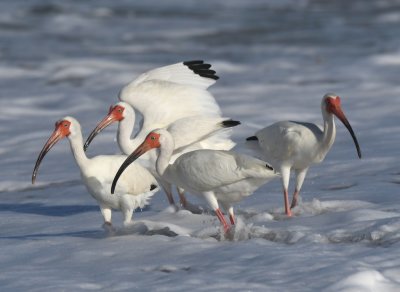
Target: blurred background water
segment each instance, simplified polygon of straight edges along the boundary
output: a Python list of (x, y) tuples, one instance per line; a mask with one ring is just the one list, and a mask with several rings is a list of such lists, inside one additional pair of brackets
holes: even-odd
[[(284, 284), (286, 291), (321, 291), (332, 285), (331, 291), (354, 289), (373, 291), (397, 291), (399, 284), (399, 229), (399, 185), (400, 31), (400, 1), (390, 0), (171, 0), (167, 1), (43, 0), (1, 0), (0, 5), (0, 261), (0, 286), (2, 291), (125, 290), (217, 290), (281, 291)], [(147, 70), (190, 59), (203, 59), (211, 64), (221, 78), (210, 88), (225, 116), (240, 120), (243, 124), (234, 129), (233, 136), (239, 152), (244, 152), (243, 141), (258, 129), (279, 120), (289, 119), (321, 123), (320, 103), (324, 93), (333, 91), (342, 97), (342, 104), (360, 143), (364, 159), (358, 160), (351, 138), (342, 125), (338, 125), (335, 143), (323, 163), (311, 168), (302, 190), (302, 202), (293, 220), (282, 220), (282, 194), (280, 180), (268, 183), (235, 207), (240, 218), (236, 231), (247, 236), (240, 242), (218, 242), (207, 234), (216, 230), (219, 223), (214, 216), (206, 214), (196, 215), (183, 211), (177, 213), (165, 212), (167, 198), (161, 193), (154, 196), (150, 207), (134, 214), (134, 220), (145, 220), (150, 233), (160, 226), (155, 235), (130, 233), (125, 236), (106, 237), (101, 228), (101, 217), (96, 204), (82, 185), (66, 139), (56, 145), (43, 161), (36, 185), (31, 186), (31, 175), (37, 155), (54, 128), (54, 121), (71, 114), (79, 120), (85, 137), (117, 99), (117, 95), (122, 86)], [(119, 153), (115, 138), (116, 126), (111, 126), (93, 141), (87, 155)], [(170, 222), (180, 229), (187, 228), (186, 236), (167, 237)], [(117, 229), (122, 225), (121, 213), (114, 212)], [(188, 195), (190, 201), (197, 204), (196, 198)], [(389, 290), (389, 282), (394, 283), (395, 289)]]
[[(354, 1), (339, 0), (335, 1), (290, 0), (256, 1), (152, 1), (50, 1), (42, 0), (20, 1), (6, 0), (0, 2), (0, 54), (3, 66), (10, 66), (24, 70), (33, 70), (41, 68), (50, 62), (68, 59), (86, 59), (129, 64), (152, 63), (167, 64), (186, 59), (199, 58), (242, 64), (258, 64), (267, 58), (273, 61), (284, 58), (294, 63), (306, 61), (297, 59), (299, 53), (316, 62), (334, 62), (338, 59), (344, 59), (398, 50), (399, 40), (400, 2), (387, 0), (373, 1), (358, 0)], [(77, 78), (68, 81), (78, 86), (85, 82)], [(296, 54), (295, 58), (290, 57), (295, 50)], [(255, 76), (242, 76), (246, 79)]]
[[(202, 59), (212, 63), (221, 79), (211, 88), (225, 115), (240, 119), (252, 129), (234, 131), (242, 139), (255, 129), (277, 120), (298, 118), (314, 121), (320, 121), (319, 102), (323, 94), (331, 90), (352, 99), (346, 106), (346, 110), (362, 112), (353, 124), (361, 137), (377, 122), (386, 128), (377, 129), (380, 134), (391, 129), (396, 112), (378, 106), (384, 100), (393, 100), (400, 92), (398, 82), (400, 59), (400, 1), (381, 0), (329, 1), (318, 0), (226, 1), (153, 1), (82, 1), (72, 0), (60, 1), (38, 0), (25, 1), (3, 0), (0, 4), (0, 158), (3, 165), (9, 167), (1, 176), (6, 180), (14, 180), (16, 173), (28, 179), (31, 170), (22, 165), (32, 164), (41, 144), (45, 141), (54, 121), (66, 115), (74, 115), (81, 121), (85, 135), (115, 100), (121, 87), (141, 73), (153, 68), (185, 60)], [(103, 135), (90, 153), (115, 153), (118, 149), (113, 139), (116, 132), (110, 131)], [(387, 142), (398, 140), (391, 136), (386, 143), (380, 143), (378, 137), (370, 139), (371, 146), (387, 147)], [(309, 110), (308, 104), (314, 104), (316, 109)]]

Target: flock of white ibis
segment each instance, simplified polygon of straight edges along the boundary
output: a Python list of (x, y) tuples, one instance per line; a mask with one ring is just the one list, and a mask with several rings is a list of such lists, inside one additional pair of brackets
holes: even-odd
[[(241, 122), (220, 116), (221, 111), (215, 99), (207, 89), (219, 79), (211, 65), (200, 61), (189, 61), (162, 67), (146, 72), (124, 87), (119, 94), (120, 101), (111, 107), (107, 115), (98, 124), (84, 143), (80, 125), (76, 119), (68, 116), (56, 122), (55, 129), (38, 156), (32, 175), (32, 183), (35, 183), (39, 166), (46, 153), (60, 140), (65, 137), (70, 141), (71, 149), (81, 173), (83, 181), (89, 192), (97, 201), (104, 219), (104, 228), (112, 230), (111, 215), (112, 209), (121, 210), (124, 217), (124, 224), (130, 224), (134, 209), (143, 208), (158, 189), (160, 185), (166, 194), (170, 204), (176, 207), (172, 192), (172, 185), (176, 186), (180, 199), (180, 204), (184, 209), (190, 206), (185, 197), (185, 191), (203, 198), (217, 215), (226, 233), (235, 223), (233, 204), (242, 200), (264, 184), (281, 175), (283, 188), (285, 212), (287, 216), (292, 216), (291, 209), (297, 205), (299, 193), (310, 164), (322, 162), (333, 143), (336, 133), (334, 114), (346, 127), (352, 136), (360, 159), (361, 153), (357, 139), (341, 108), (340, 96), (330, 93), (323, 97), (321, 107), (324, 123), (323, 128), (311, 123), (288, 121), (278, 122), (256, 132), (254, 136), (247, 138), (248, 143), (254, 144), (261, 154), (261, 159), (231, 151), (235, 144), (230, 137), (232, 128)], [(126, 155), (102, 155), (91, 158), (86, 157), (85, 151), (97, 134), (114, 122), (118, 122), (117, 140), (121, 151)], [(289, 207), (288, 191), (290, 172), (293, 168), (296, 175), (296, 183), (292, 201)], [(135, 110), (140, 113), (143, 119), (137, 134), (131, 138), (135, 123)], [(228, 224), (223, 211), (229, 215), (230, 225)]]

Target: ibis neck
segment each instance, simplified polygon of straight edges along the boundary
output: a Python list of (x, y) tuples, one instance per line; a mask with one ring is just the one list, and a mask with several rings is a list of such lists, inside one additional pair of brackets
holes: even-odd
[(321, 152), (325, 155), (330, 149), (334, 142), (336, 134), (336, 129), (334, 119), (334, 114), (325, 113), (323, 114), (324, 120), (324, 128), (321, 145)]
[(88, 162), (89, 160), (86, 155), (83, 148), (83, 140), (82, 133), (77, 133), (72, 136), (68, 136), (70, 142), (71, 150), (75, 158), (75, 160), (78, 165), (80, 169), (83, 169)]
[(156, 163), (156, 169), (157, 173), (161, 176), (163, 176), (169, 165), (170, 160), (173, 153), (174, 147), (174, 142), (172, 136), (168, 135), (170, 136), (164, 136), (165, 140), (163, 144), (161, 146), (159, 150), (159, 154)]
[[(133, 122), (130, 126), (129, 123), (123, 123), (124, 120), (119, 123), (118, 133), (117, 137), (119, 146), (122, 152), (126, 155), (130, 155), (144, 140), (146, 136), (147, 135), (139, 135), (132, 139), (130, 138), (133, 128)], [(148, 152), (147, 152), (141, 156), (141, 159), (147, 160), (151, 158)]]
[(136, 148), (139, 144), (138, 145), (134, 144), (134, 140), (131, 140), (131, 136), (133, 131), (134, 125), (134, 117), (131, 118), (125, 118), (121, 121), (120, 122), (119, 121), (117, 138), (119, 146), (122, 152), (127, 155), (131, 154)]

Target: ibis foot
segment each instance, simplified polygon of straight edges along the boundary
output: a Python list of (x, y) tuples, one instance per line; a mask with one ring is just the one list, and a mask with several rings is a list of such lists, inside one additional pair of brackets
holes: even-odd
[(107, 222), (104, 222), (102, 226), (105, 231), (111, 234), (115, 233), (116, 231), (116, 230), (113, 226), (111, 222), (105, 221)]

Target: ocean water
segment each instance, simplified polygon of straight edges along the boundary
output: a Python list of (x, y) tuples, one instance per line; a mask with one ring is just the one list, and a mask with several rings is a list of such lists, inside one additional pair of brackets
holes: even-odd
[[(0, 2), (0, 248), (0, 287), (2, 291), (84, 291), (89, 290), (210, 291), (399, 291), (400, 260), (396, 256), (400, 250), (399, 148), (400, 70), (400, 1), (291, 1), (72, 1), (17, 1), (5, 0)], [(82, 183), (67, 142), (63, 141), (54, 147), (42, 162), (36, 185), (31, 185), (31, 176), (36, 158), (58, 119), (70, 114), (79, 120), (86, 136), (116, 100), (122, 86), (149, 69), (193, 59), (202, 59), (212, 64), (220, 78), (210, 89), (225, 115), (241, 121), (242, 125), (234, 129), (232, 137), (238, 152), (247, 152), (243, 141), (258, 129), (280, 120), (298, 120), (322, 124), (320, 101), (325, 92), (334, 92), (341, 96), (344, 110), (360, 142), (363, 158), (359, 160), (349, 134), (338, 120), (336, 141), (324, 162), (311, 168), (303, 186), (301, 205), (294, 210), (295, 217), (287, 220), (283, 214), (283, 201), (279, 179), (267, 184), (235, 207), (239, 220), (233, 238), (224, 238), (215, 217), (209, 214), (205, 203), (188, 194), (189, 201), (205, 208), (205, 214), (193, 214), (184, 210), (172, 211), (162, 193), (156, 194), (149, 207), (134, 214), (134, 224), (129, 228), (122, 227), (122, 215), (115, 211), (112, 219), (118, 230), (112, 237), (101, 228), (102, 220), (97, 204), (88, 194)], [(113, 126), (97, 137), (88, 152), (88, 156), (119, 153)]]

